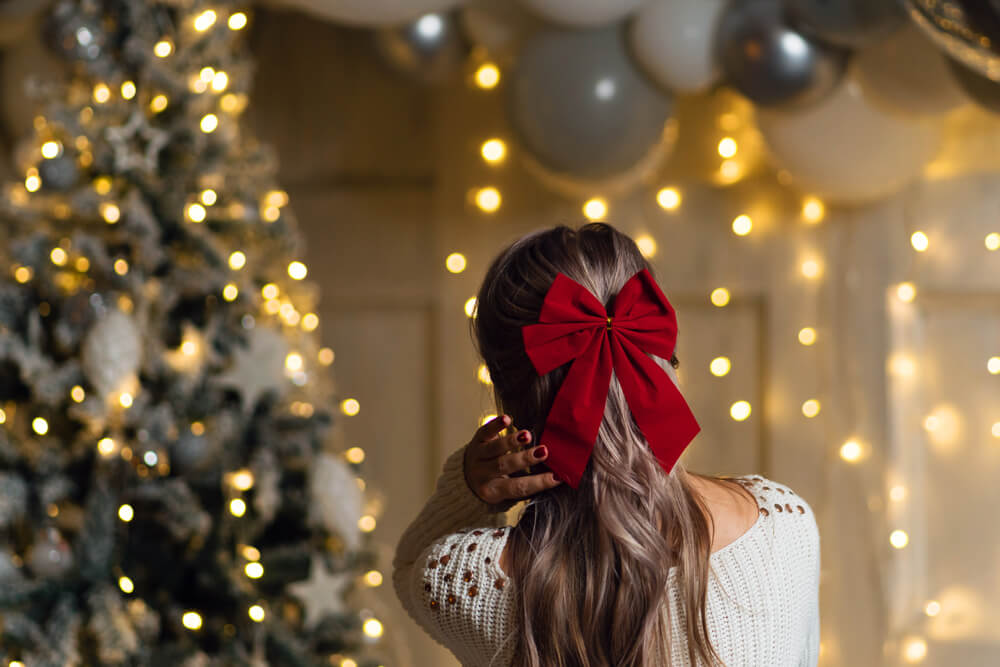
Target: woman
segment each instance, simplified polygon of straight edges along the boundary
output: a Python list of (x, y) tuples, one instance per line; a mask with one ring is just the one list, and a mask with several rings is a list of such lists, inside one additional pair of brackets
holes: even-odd
[[(811, 506), (788, 487), (759, 475), (731, 479), (688, 472), (676, 459), (700, 429), (680, 393), (675, 372), (676, 317), (633, 240), (606, 223), (592, 223), (575, 230), (563, 225), (526, 235), (503, 250), (490, 266), (478, 294), (472, 329), (477, 348), (489, 370), (500, 416), (478, 429), (470, 442), (449, 456), (431, 499), (400, 538), (393, 564), (394, 587), (408, 613), (466, 666), (582, 666), (719, 665), (756, 667), (817, 665), (819, 648), (819, 535)], [(507, 525), (505, 512), (521, 500), (527, 501), (516, 525)]]

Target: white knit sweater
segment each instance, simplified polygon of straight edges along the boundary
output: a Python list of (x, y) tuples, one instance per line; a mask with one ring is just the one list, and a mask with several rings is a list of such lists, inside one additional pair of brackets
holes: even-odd
[[(413, 619), (467, 667), (508, 667), (512, 661), (516, 585), (498, 565), (510, 531), (504, 512), (515, 504), (487, 505), (472, 492), (464, 479), (464, 446), (448, 456), (431, 498), (404, 532), (398, 544), (393, 561), (393, 585), (402, 604)], [(711, 555), (706, 614), (711, 642), (728, 667), (813, 667), (818, 663), (820, 545), (818, 528), (810, 505), (788, 487), (758, 475), (743, 477), (740, 482), (756, 496), (759, 507), (758, 520), (747, 532)], [(673, 665), (688, 666), (686, 640), (679, 624), (683, 605), (672, 582), (670, 591)], [(675, 582), (676, 568), (672, 568), (668, 581)]]

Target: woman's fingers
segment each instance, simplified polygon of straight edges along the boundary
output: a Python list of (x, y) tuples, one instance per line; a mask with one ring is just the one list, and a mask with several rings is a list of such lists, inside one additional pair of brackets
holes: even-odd
[(548, 472), (516, 477), (504, 477), (496, 478), (489, 482), (486, 490), (489, 495), (498, 499), (521, 499), (554, 487), (562, 483), (555, 480), (554, 475)]

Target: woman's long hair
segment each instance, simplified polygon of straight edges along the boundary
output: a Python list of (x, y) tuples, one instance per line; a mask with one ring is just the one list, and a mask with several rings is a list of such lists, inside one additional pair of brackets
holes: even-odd
[[(510, 569), (520, 595), (514, 623), (518, 626), (514, 664), (525, 667), (648, 667), (673, 664), (670, 651), (671, 626), (668, 583), (671, 567), (677, 566), (677, 584), (684, 615), (680, 621), (691, 665), (722, 663), (708, 636), (705, 608), (711, 539), (710, 513), (691, 484), (690, 474), (678, 461), (669, 475), (663, 472), (634, 421), (614, 373), (596, 443), (577, 490), (564, 483), (530, 498), (509, 539)], [(586, 287), (608, 308), (626, 281), (643, 267), (653, 271), (631, 238), (605, 223), (589, 223), (575, 230), (563, 225), (525, 235), (501, 252), (489, 267), (477, 297), (476, 313), (471, 324), (474, 342), (490, 373), (498, 410), (511, 416), (514, 427), (530, 430), (536, 445), (557, 392), (571, 362), (539, 378), (523, 348), (521, 326), (537, 322), (545, 294), (559, 271)], [(670, 361), (650, 356), (670, 374), (678, 363), (676, 353)]]

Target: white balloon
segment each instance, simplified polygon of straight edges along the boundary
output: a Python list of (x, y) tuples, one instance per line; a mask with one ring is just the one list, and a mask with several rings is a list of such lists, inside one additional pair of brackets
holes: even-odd
[(887, 110), (920, 115), (932, 115), (943, 114), (967, 103), (968, 99), (951, 73), (944, 58), (935, 45), (916, 27), (908, 26), (856, 53), (858, 82), (869, 99)]
[(935, 154), (941, 143), (941, 126), (928, 119), (904, 118), (887, 113), (872, 106), (865, 98), (853, 72), (823, 101), (809, 108), (793, 112), (758, 110), (758, 123), (774, 162), (789, 172), (793, 180), (805, 189), (832, 202), (859, 204), (883, 198), (896, 192), (921, 174), (924, 166)]
[(460, 4), (462, 0), (276, 0), (271, 0), (271, 4), (275, 4), (296, 7), (319, 18), (335, 22), (367, 27), (375, 26), (400, 25), (411, 21), (424, 14), (446, 10)]
[(716, 80), (718, 73), (713, 51), (715, 27), (725, 5), (724, 0), (657, 0), (640, 8), (633, 22), (630, 35), (634, 53), (641, 66), (654, 80), (671, 90), (679, 93), (696, 92), (706, 89)]
[(636, 10), (646, 0), (521, 0), (522, 4), (544, 18), (556, 23), (577, 27), (599, 26), (619, 20)]

